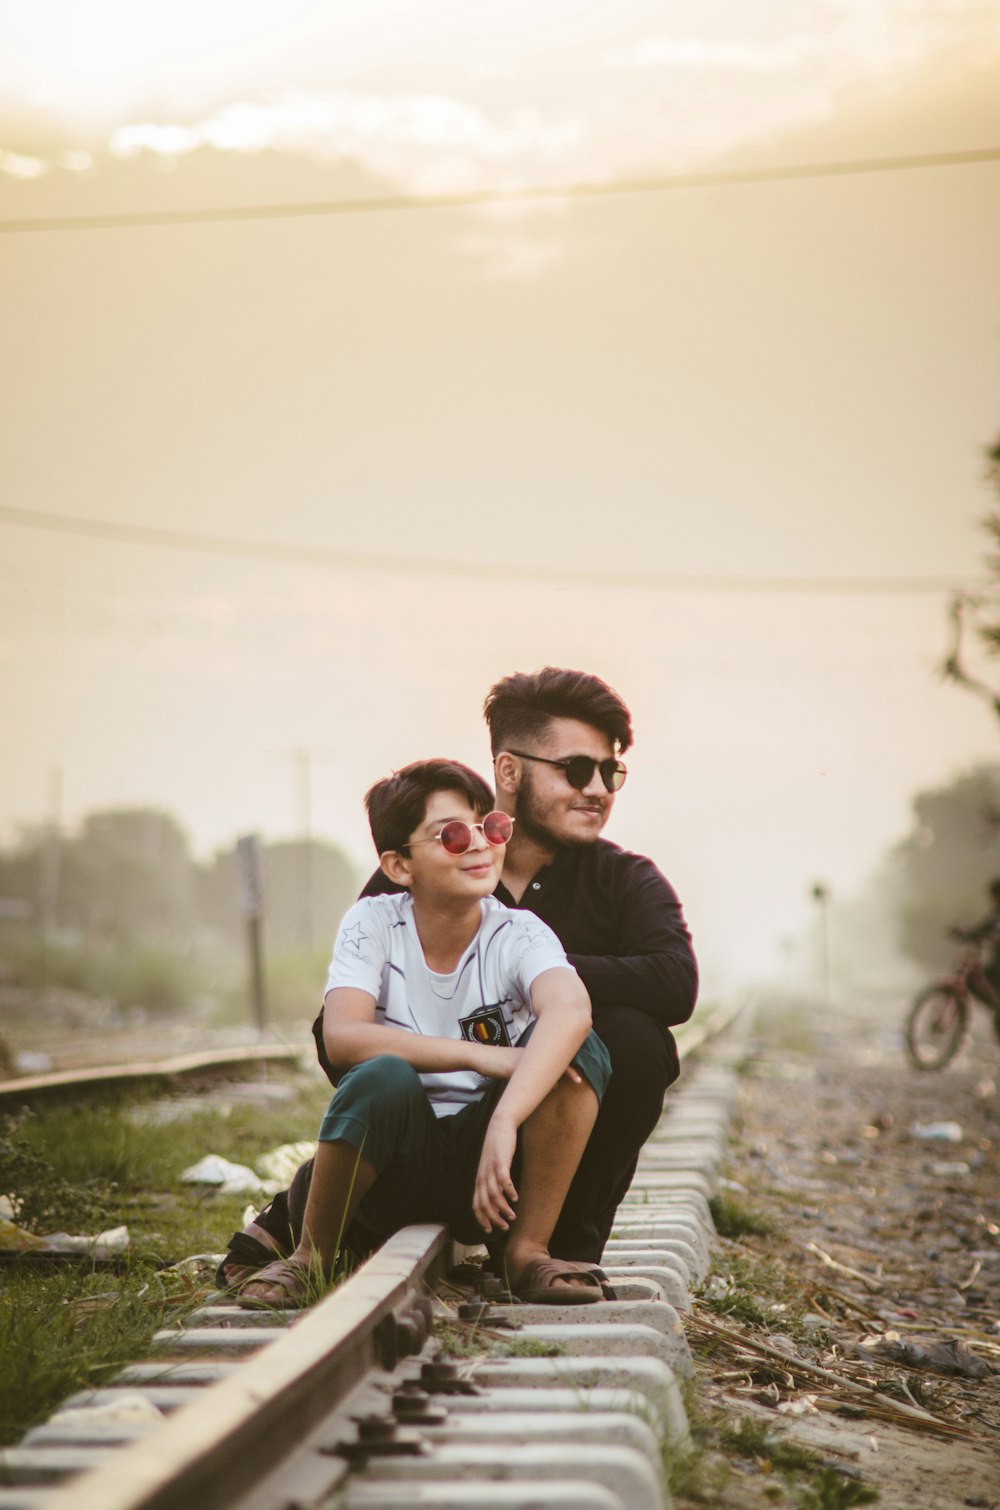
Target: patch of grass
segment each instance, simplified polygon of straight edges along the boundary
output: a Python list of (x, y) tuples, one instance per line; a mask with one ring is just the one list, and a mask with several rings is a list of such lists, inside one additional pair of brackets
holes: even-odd
[[(220, 1197), (207, 1188), (180, 1185), (181, 1171), (208, 1153), (218, 1153), (234, 1162), (252, 1165), (272, 1146), (314, 1135), (329, 1099), (330, 1088), (325, 1080), (297, 1084), (289, 1100), (255, 1102), (236, 1090), (228, 1098), (225, 1086), (215, 1087), (200, 1108), (181, 1119), (164, 1121), (154, 1113), (165, 1101), (140, 1103), (118, 1100), (97, 1105), (57, 1107), (8, 1123), (7, 1138), (19, 1146), (18, 1186), (4, 1178), (4, 1190), (18, 1202), (46, 1205), (48, 1215), (59, 1224), (86, 1216), (86, 1230), (95, 1230), (91, 1191), (112, 1192), (117, 1205), (136, 1203), (128, 1223), (174, 1233), (173, 1214), (182, 1209), (198, 1223), (200, 1208), (209, 1206), (216, 1225), (227, 1227), (229, 1210), (241, 1213), (247, 1197)], [(11, 1170), (6, 1159), (0, 1159), (5, 1176)], [(73, 1195), (83, 1191), (83, 1202)], [(178, 1206), (182, 1193), (188, 1200)]]
[(664, 1448), (664, 1464), (674, 1500), (716, 1504), (730, 1483), (734, 1461), (752, 1462), (761, 1473), (774, 1476), (772, 1482), (761, 1487), (764, 1495), (773, 1501), (785, 1501), (790, 1494), (799, 1510), (846, 1510), (878, 1499), (877, 1492), (832, 1468), (823, 1466), (819, 1454), (777, 1431), (773, 1423), (756, 1415), (732, 1416), (720, 1409), (704, 1410), (695, 1396), (693, 1384), (685, 1387), (685, 1407), (692, 1435), (691, 1447), (683, 1450)]
[(209, 1188), (180, 1184), (180, 1172), (210, 1151), (251, 1166), (272, 1146), (314, 1134), (329, 1097), (327, 1082), (294, 1080), (278, 1075), (270, 1078), (292, 1087), (290, 1099), (251, 1101), (220, 1084), (182, 1120), (163, 1120), (153, 1102), (53, 1108), (6, 1124), (0, 1132), (0, 1194), (8, 1194), (21, 1225), (37, 1232), (64, 1230), (92, 1235), (109, 1226), (127, 1224), (133, 1243), (124, 1273), (83, 1265), (43, 1266), (36, 1260), (14, 1261), (4, 1268), (0, 1282), (0, 1417), (3, 1442), (13, 1442), (75, 1390), (101, 1382), (123, 1362), (141, 1358), (163, 1322), (218, 1292), (163, 1268), (193, 1254), (221, 1252), (231, 1232), (242, 1227), (246, 1196), (221, 1196)]
[(25, 1133), (26, 1117), (7, 1119), (0, 1127), (0, 1192), (10, 1200), (14, 1220), (24, 1228), (39, 1233), (84, 1225), (89, 1229), (93, 1222), (102, 1228), (113, 1205), (114, 1193), (111, 1183), (94, 1175), (80, 1182), (69, 1178), (55, 1166)]
[(735, 1420), (724, 1418), (717, 1424), (715, 1434), (720, 1445), (733, 1454), (750, 1459), (766, 1458), (773, 1439), (771, 1424), (753, 1416), (745, 1416)]
[(788, 1286), (783, 1268), (775, 1261), (753, 1255), (739, 1253), (729, 1256), (722, 1254), (716, 1258), (709, 1278), (699, 1296), (699, 1303), (720, 1316), (730, 1316), (758, 1326), (770, 1326), (771, 1306), (784, 1302), (788, 1294)]
[(851, 1510), (851, 1507), (873, 1503), (879, 1499), (878, 1491), (854, 1479), (845, 1477), (834, 1469), (824, 1468), (817, 1473), (812, 1483), (802, 1490), (798, 1503), (800, 1510)]
[(709, 1209), (718, 1234), (726, 1239), (736, 1239), (748, 1235), (768, 1236), (776, 1230), (774, 1221), (762, 1212), (756, 1211), (730, 1194), (723, 1192), (712, 1197), (709, 1202)]
[(14, 1442), (33, 1425), (46, 1418), (59, 1402), (75, 1391), (100, 1384), (121, 1365), (145, 1354), (156, 1331), (169, 1319), (183, 1314), (201, 1298), (199, 1292), (171, 1277), (159, 1277), (145, 1265), (135, 1265), (123, 1275), (76, 1268), (42, 1270), (26, 1261), (7, 1265), (0, 1297), (0, 1445)]
[(525, 1338), (512, 1335), (509, 1341), (489, 1328), (483, 1329), (477, 1324), (436, 1320), (434, 1324), (434, 1334), (443, 1356), (451, 1358), (473, 1358), (485, 1356), (503, 1358), (556, 1357), (564, 1355), (565, 1349), (561, 1343), (548, 1343), (536, 1338)]
[(692, 1379), (679, 1380), (691, 1437), (688, 1444), (681, 1446), (665, 1443), (663, 1447), (663, 1466), (672, 1499), (692, 1501), (696, 1503), (710, 1503), (722, 1492), (729, 1478), (729, 1467), (719, 1453), (712, 1450), (718, 1414), (708, 1415), (703, 1409), (696, 1393), (696, 1385)]
[(823, 1340), (822, 1330), (808, 1328), (804, 1321), (805, 1312), (799, 1291), (780, 1261), (746, 1253), (738, 1253), (727, 1259), (724, 1254), (715, 1260), (712, 1272), (698, 1297), (698, 1303), (721, 1318), (729, 1318), (766, 1331), (781, 1332), (797, 1340), (814, 1344)]
[(776, 1469), (787, 1474), (818, 1470), (821, 1461), (816, 1453), (796, 1442), (777, 1435), (771, 1423), (751, 1416), (745, 1416), (734, 1422), (729, 1421), (718, 1428), (719, 1445), (728, 1452), (759, 1462), (769, 1471)]
[(505, 1342), (500, 1344), (501, 1355), (514, 1358), (531, 1358), (536, 1357), (549, 1358), (563, 1356), (566, 1350), (562, 1343), (548, 1342), (535, 1338), (514, 1338), (509, 1343)]
[(454, 1324), (446, 1321), (435, 1320), (433, 1330), (441, 1355), (446, 1358), (471, 1358), (479, 1356), (488, 1350), (481, 1339), (477, 1341), (475, 1328), (458, 1323)]
[(707, 1452), (704, 1447), (693, 1444), (685, 1447), (671, 1447), (666, 1454), (665, 1466), (668, 1486), (672, 1500), (692, 1501), (696, 1503), (713, 1503), (724, 1490), (730, 1476), (728, 1466), (718, 1454)]

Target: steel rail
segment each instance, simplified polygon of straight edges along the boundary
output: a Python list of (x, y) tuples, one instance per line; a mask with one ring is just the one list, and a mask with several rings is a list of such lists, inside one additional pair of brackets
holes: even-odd
[(450, 1248), (450, 1240), (443, 1226), (410, 1226), (395, 1235), (347, 1281), (297, 1320), (285, 1337), (272, 1342), (225, 1379), (209, 1387), (198, 1408), (183, 1409), (147, 1437), (115, 1453), (113, 1459), (45, 1498), (46, 1510), (225, 1510), (284, 1456), (386, 1356), (378, 1332), (387, 1321), (394, 1328), (394, 1310), (412, 1296)]
[(141, 1084), (176, 1080), (220, 1073), (245, 1065), (273, 1065), (293, 1063), (304, 1056), (305, 1050), (282, 1045), (251, 1045), (238, 1048), (210, 1050), (169, 1058), (62, 1071), (4, 1081), (0, 1081), (0, 1108), (92, 1095), (133, 1088)]

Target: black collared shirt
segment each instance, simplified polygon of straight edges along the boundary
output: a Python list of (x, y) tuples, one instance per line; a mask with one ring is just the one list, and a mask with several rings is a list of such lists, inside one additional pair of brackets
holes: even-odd
[[(508, 907), (531, 910), (554, 930), (587, 989), (596, 1014), (627, 1005), (650, 1015), (667, 1028), (690, 1018), (697, 996), (697, 965), (680, 903), (674, 889), (652, 861), (601, 838), (591, 844), (568, 847), (531, 880), (517, 904), (501, 880), (493, 894)], [(399, 889), (378, 870), (365, 887), (362, 896), (376, 895)]]

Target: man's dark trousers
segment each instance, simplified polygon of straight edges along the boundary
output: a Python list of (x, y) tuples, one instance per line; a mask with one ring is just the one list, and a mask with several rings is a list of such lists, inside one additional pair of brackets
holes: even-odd
[[(594, 1011), (594, 1029), (609, 1051), (613, 1073), (600, 1108), (595, 1128), (582, 1157), (549, 1246), (554, 1257), (599, 1262), (613, 1225), (615, 1214), (631, 1183), (640, 1149), (661, 1116), (665, 1091), (680, 1071), (673, 1040), (652, 1017), (634, 1008), (624, 1007)], [(605, 1192), (605, 1200), (595, 1207), (593, 1191)]]

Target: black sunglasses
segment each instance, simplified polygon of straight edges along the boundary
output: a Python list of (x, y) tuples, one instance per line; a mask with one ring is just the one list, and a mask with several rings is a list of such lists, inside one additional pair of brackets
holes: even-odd
[(511, 749), (509, 753), (527, 759), (556, 766), (562, 769), (570, 786), (581, 791), (589, 785), (593, 778), (595, 770), (599, 771), (605, 789), (610, 793), (619, 790), (624, 784), (627, 774), (627, 767), (619, 760), (610, 757), (599, 761), (590, 756), (578, 755), (561, 760), (529, 754)]

